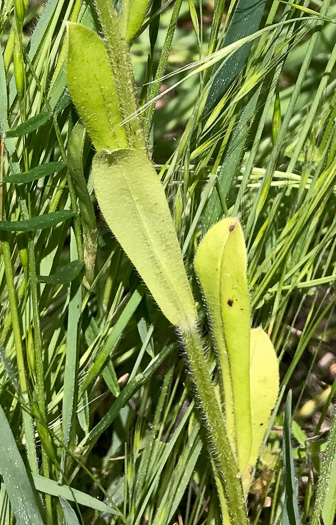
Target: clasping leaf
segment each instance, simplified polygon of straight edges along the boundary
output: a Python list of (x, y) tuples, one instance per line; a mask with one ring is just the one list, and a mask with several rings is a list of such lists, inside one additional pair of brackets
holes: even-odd
[(154, 167), (143, 150), (120, 149), (115, 151), (98, 153), (94, 158), (92, 172), (95, 191), (100, 208), (108, 225), (146, 284), (163, 313), (170, 322), (185, 332), (196, 325), (196, 311), (193, 298), (183, 263), (181, 251), (164, 191)]

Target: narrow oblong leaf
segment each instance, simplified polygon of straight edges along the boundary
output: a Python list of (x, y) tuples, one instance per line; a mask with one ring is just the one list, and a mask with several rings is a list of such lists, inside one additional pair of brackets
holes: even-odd
[(17, 221), (0, 221), (0, 230), (4, 231), (31, 232), (50, 228), (71, 218), (75, 215), (73, 211), (67, 210), (63, 210), (37, 216), (27, 220)]
[(108, 225), (146, 284), (163, 313), (172, 324), (185, 331), (196, 325), (196, 311), (190, 287), (184, 267), (181, 251), (164, 191), (156, 171), (143, 150), (123, 149), (114, 151), (98, 153), (94, 159), (92, 171), (94, 187), (99, 205)]
[(83, 492), (66, 485), (61, 485), (56, 481), (37, 474), (32, 475), (36, 490), (37, 490), (43, 493), (58, 497), (61, 497), (69, 501), (72, 501), (98, 511), (121, 516), (121, 513), (116, 506), (113, 508), (102, 501), (98, 500), (98, 499)]
[(95, 32), (80, 24), (68, 23), (68, 45), (67, 66), (66, 70), (68, 87), (73, 101), (80, 116), (97, 150), (123, 148), (128, 146), (125, 130), (121, 124), (122, 120), (119, 109), (118, 97), (114, 77), (104, 43)]
[[(251, 407), (252, 429), (252, 443), (250, 456), (248, 464), (248, 468), (253, 467), (257, 460), (264, 436), (275, 404), (278, 396), (279, 386), (279, 368), (276, 353), (272, 344), (268, 336), (261, 328), (251, 330), (250, 344), (251, 346), (251, 373), (250, 377), (251, 385)], [(245, 482), (249, 481), (249, 476), (250, 472), (248, 471), (245, 477)]]
[(3, 182), (13, 184), (22, 184), (34, 181), (60, 171), (67, 167), (66, 163), (62, 162), (50, 162), (37, 167), (25, 172), (14, 174), (10, 176), (4, 177)]
[(64, 284), (68, 284), (75, 280), (80, 274), (84, 267), (84, 262), (79, 260), (75, 260), (77, 261), (72, 261), (64, 266), (58, 269), (54, 274), (47, 276), (38, 276), (37, 278), (38, 282), (59, 285)]
[(12, 509), (18, 525), (25, 525), (28, 523), (39, 525), (44, 524), (33, 488), (31, 484), (23, 461), (18, 449), (11, 429), (5, 414), (0, 405), (0, 435), (1, 439), (0, 456), (0, 472), (9, 497)]
[(219, 222), (208, 231), (199, 245), (195, 259), (195, 269), (203, 289), (210, 317), (218, 355), (218, 359), (223, 379), (223, 384), (227, 425), (230, 440), (237, 454), (240, 472), (244, 471), (247, 466), (251, 451), (252, 434), (251, 427), (250, 380), (250, 301), (246, 277), (247, 258), (243, 233), (239, 221), (234, 218), (228, 218)]
[[(230, 26), (223, 39), (221, 47), (223, 48), (239, 40), (252, 34), (258, 30), (266, 4), (266, 0), (260, 0), (256, 3), (249, 0), (237, 0)], [(217, 72), (216, 76), (211, 87), (204, 111), (206, 115), (212, 110), (224, 95), (233, 81), (245, 67), (251, 47), (252, 43), (247, 43), (239, 48), (223, 65), (219, 61), (214, 68), (214, 72)]]
[(43, 112), (35, 116), (22, 123), (15, 128), (6, 132), (6, 137), (21, 137), (30, 133), (36, 130), (41, 127), (45, 124), (50, 120), (52, 116), (52, 112)]
[(144, 20), (149, 1), (150, 0), (132, 0), (129, 9), (128, 19), (127, 23), (126, 34), (126, 40), (130, 40), (137, 32), (140, 28)]

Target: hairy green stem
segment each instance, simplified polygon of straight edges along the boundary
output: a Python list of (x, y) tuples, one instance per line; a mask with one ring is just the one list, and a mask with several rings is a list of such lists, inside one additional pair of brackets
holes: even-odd
[(134, 87), (134, 79), (132, 67), (128, 45), (124, 37), (120, 32), (119, 25), (111, 0), (95, 0), (97, 9), (106, 40), (106, 46), (115, 79), (119, 100), (120, 111), (124, 119), (126, 119), (125, 126), (129, 147), (138, 149), (146, 148), (144, 134), (140, 117), (136, 115), (138, 110)]
[[(205, 357), (202, 344), (197, 329), (195, 328), (187, 332), (181, 333), (184, 345), (189, 359), (190, 365), (209, 432), (209, 436), (212, 446), (209, 451), (212, 457), (212, 461), (216, 466), (215, 473), (217, 485), (221, 479), (232, 525), (247, 525), (248, 521), (242, 483), (239, 475), (237, 463), (232, 451), (225, 424), (219, 404), (215, 395), (215, 392), (209, 372), (209, 367)], [(222, 509), (222, 513), (225, 514), (225, 509)]]
[(332, 474), (332, 469), (335, 464), (336, 452), (336, 416), (334, 413), (334, 418), (332, 428), (328, 439), (327, 446), (322, 466), (321, 473), (319, 477), (319, 482), (316, 494), (313, 512), (311, 520), (311, 525), (320, 525), (324, 506)]

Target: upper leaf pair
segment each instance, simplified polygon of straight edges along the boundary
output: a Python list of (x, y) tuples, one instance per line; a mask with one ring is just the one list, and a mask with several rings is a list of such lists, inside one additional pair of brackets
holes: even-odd
[(203, 289), (210, 318), (220, 371), (220, 389), (224, 401), (226, 422), (231, 444), (236, 453), (240, 473), (248, 480), (250, 468), (255, 464), (271, 413), (277, 398), (279, 378), (277, 358), (271, 342), (266, 333), (260, 328), (251, 330), (250, 301), (246, 277), (247, 256), (242, 229), (237, 219), (228, 218), (221, 221), (209, 230), (201, 242), (195, 257), (195, 268)]

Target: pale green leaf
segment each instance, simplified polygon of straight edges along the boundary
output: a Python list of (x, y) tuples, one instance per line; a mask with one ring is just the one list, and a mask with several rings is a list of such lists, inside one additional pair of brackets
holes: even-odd
[(22, 458), (20, 454), (11, 429), (5, 414), (0, 405), (0, 421), (1, 435), (0, 462), (0, 472), (9, 497), (12, 509), (18, 525), (24, 525), (28, 523), (33, 523), (37, 525), (43, 525), (43, 521), (33, 487), (28, 475)]
[(79, 522), (75, 512), (70, 505), (67, 500), (61, 497), (59, 498), (62, 509), (66, 525), (79, 525)]
[(237, 453), (240, 472), (245, 470), (250, 456), (251, 446), (250, 366), (250, 301), (246, 277), (246, 266), (247, 262), (246, 251), (243, 233), (238, 220), (234, 218), (228, 218), (221, 221), (209, 230), (198, 247), (195, 259), (195, 268), (203, 289), (209, 313), (218, 354), (219, 365), (222, 373), (225, 398), (225, 406), (228, 431), (232, 443)]
[(99, 205), (108, 225), (146, 284), (163, 313), (170, 322), (184, 331), (195, 325), (196, 319), (196, 310), (184, 266), (180, 248), (163, 187), (155, 170), (144, 151), (127, 149), (96, 154), (92, 170), (94, 187)]
[[(250, 377), (251, 385), (251, 406), (252, 428), (252, 444), (250, 457), (248, 467), (253, 467), (257, 460), (264, 436), (271, 416), (271, 412), (277, 400), (279, 389), (279, 368), (276, 353), (272, 344), (268, 336), (261, 328), (251, 329), (251, 373)], [(248, 471), (244, 481), (248, 481), (249, 475)]]
[(109, 505), (98, 499), (77, 489), (72, 488), (71, 486), (63, 485), (53, 480), (34, 473), (32, 476), (35, 487), (37, 491), (57, 497), (61, 497), (69, 501), (77, 502), (77, 504), (86, 506), (92, 509), (98, 510), (100, 512), (122, 516), (116, 505)]
[(140, 28), (144, 20), (146, 14), (147, 8), (149, 1), (147, 0), (132, 0), (130, 6), (128, 17), (126, 32), (126, 40), (130, 40), (137, 32)]
[(104, 43), (95, 32), (80, 24), (68, 23), (67, 83), (72, 99), (81, 118), (97, 150), (127, 147), (127, 142), (125, 130), (121, 125), (122, 119), (119, 109), (118, 98), (113, 74)]

